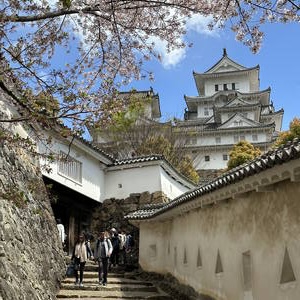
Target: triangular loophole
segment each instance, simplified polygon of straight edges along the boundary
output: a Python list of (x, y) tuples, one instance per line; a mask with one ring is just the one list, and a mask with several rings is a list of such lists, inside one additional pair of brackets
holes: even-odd
[(242, 253), (242, 259), (243, 273), (244, 287), (244, 291), (250, 291), (252, 288), (252, 271), (251, 252), (249, 251), (245, 251), (247, 252)]
[(197, 267), (202, 267), (202, 260), (200, 250), (200, 248), (198, 248), (197, 259)]
[(289, 254), (289, 253), (286, 247), (283, 261), (282, 269), (281, 273), (280, 284), (283, 284), (291, 282), (296, 281), (295, 275), (293, 269)]
[(186, 248), (184, 248), (184, 258), (183, 263), (186, 264), (187, 264), (187, 255)]
[(221, 259), (220, 254), (218, 249), (216, 264), (215, 272), (216, 274), (223, 273), (223, 268)]

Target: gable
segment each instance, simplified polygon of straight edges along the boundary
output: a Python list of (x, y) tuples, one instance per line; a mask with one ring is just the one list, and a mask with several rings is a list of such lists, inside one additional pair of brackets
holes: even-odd
[(255, 104), (237, 97), (235, 98), (224, 105), (224, 107), (232, 107), (243, 106), (247, 106)]
[(235, 62), (226, 56), (223, 56), (220, 61), (216, 63), (213, 67), (206, 71), (205, 73), (213, 73), (228, 72), (245, 70), (246, 68), (243, 66)]
[(243, 127), (259, 127), (262, 125), (258, 122), (256, 122), (245, 117), (241, 114), (239, 113), (237, 113), (234, 115), (220, 126), (217, 128), (222, 129), (230, 128)]

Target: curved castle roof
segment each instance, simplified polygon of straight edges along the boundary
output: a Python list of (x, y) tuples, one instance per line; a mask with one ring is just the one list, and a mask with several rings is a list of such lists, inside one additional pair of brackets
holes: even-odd
[(200, 73), (193, 71), (193, 74), (199, 95), (205, 95), (205, 80), (212, 78), (221, 77), (225, 77), (227, 78), (233, 76), (240, 76), (244, 74), (250, 76), (254, 81), (258, 78), (260, 69), (259, 65), (252, 67), (248, 68), (239, 64), (227, 56), (226, 49), (223, 49), (223, 55), (221, 59), (214, 65), (206, 71), (204, 73)]

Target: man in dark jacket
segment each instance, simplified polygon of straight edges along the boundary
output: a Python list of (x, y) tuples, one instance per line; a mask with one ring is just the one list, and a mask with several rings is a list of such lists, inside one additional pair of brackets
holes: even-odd
[(98, 272), (99, 284), (101, 284), (106, 287), (107, 283), (108, 262), (108, 261), (113, 249), (112, 246), (111, 241), (110, 241), (108, 232), (106, 232), (102, 231), (101, 233), (100, 231), (99, 237), (97, 241), (96, 246), (94, 253), (94, 258), (98, 263)]

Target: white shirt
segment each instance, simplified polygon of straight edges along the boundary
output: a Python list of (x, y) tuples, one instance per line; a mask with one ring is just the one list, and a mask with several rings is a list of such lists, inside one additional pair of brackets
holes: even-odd
[(61, 240), (63, 244), (65, 240), (65, 232), (64, 225), (62, 224), (57, 224), (57, 226), (59, 233), (60, 240)]

